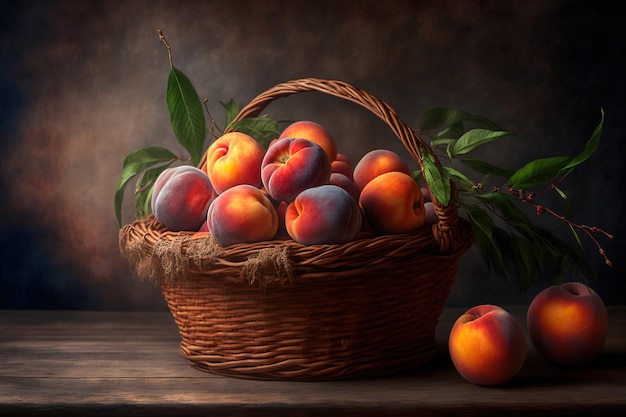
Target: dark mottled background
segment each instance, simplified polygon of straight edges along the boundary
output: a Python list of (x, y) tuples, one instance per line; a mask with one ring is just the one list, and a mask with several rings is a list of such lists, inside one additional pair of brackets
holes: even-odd
[[(597, 155), (572, 175), (564, 187), (573, 190), (575, 220), (603, 227), (616, 235), (614, 241), (600, 240), (616, 266), (608, 269), (589, 243), (588, 255), (602, 279), (593, 285), (608, 303), (625, 303), (624, 260), (624, 94), (626, 16), (608, 1), (405, 1), (0, 1), (0, 98), (0, 191), (0, 308), (117, 309), (164, 309), (164, 303), (158, 290), (134, 277), (119, 254), (113, 195), (124, 155), (137, 148), (155, 144), (177, 149), (169, 124), (164, 92), (169, 68), (165, 49), (157, 37), (157, 28), (163, 29), (173, 49), (175, 64), (189, 76), (202, 97), (206, 97), (217, 122), (224, 122), (219, 102), (233, 98), (241, 104), (276, 83), (299, 77), (320, 77), (344, 80), (390, 103), (407, 123), (417, 125), (424, 109), (437, 105), (453, 106), (487, 116), (520, 135), (484, 149), (482, 156), (502, 165), (516, 167), (537, 157), (580, 153), (599, 120), (601, 107), (606, 111), (605, 133)], [(355, 105), (312, 93), (273, 102), (267, 111), (278, 118), (309, 118), (327, 125), (345, 154), (355, 159), (376, 146), (404, 152), (385, 125)], [(448, 304), (463, 306), (486, 302), (501, 304), (527, 302), (545, 282), (519, 296), (515, 286), (489, 275), (478, 253), (473, 249), (466, 254)], [(130, 204), (125, 204), (125, 221), (133, 216)]]

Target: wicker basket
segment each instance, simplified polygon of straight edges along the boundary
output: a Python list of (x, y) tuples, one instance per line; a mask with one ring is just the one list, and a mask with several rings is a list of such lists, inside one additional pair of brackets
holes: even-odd
[[(445, 207), (435, 201), (439, 222), (431, 228), (423, 228), (411, 234), (362, 238), (343, 245), (301, 245), (289, 239), (221, 247), (210, 237), (194, 238), (192, 233), (168, 231), (151, 216), (123, 227), (120, 233), (120, 247), (132, 270), (142, 278), (153, 280), (161, 289), (180, 332), (182, 352), (193, 367), (213, 373), (244, 378), (276, 380), (327, 380), (381, 376), (416, 367), (431, 359), (436, 352), (435, 328), (458, 269), (459, 259), (472, 243), (471, 231), (466, 221), (458, 217), (455, 203)], [(307, 78), (279, 84), (256, 97), (239, 113), (238, 119), (256, 116), (273, 100), (296, 93), (317, 91), (354, 102), (366, 108), (386, 122), (421, 167), (422, 149), (431, 150), (413, 131), (402, 122), (388, 105), (369, 94), (342, 82)]]

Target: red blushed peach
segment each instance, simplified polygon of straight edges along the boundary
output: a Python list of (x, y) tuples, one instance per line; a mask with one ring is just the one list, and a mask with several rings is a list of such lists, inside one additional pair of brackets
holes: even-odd
[(341, 244), (346, 243), (354, 239), (360, 230), (362, 221), (362, 215), (357, 203), (344, 189), (334, 185), (323, 185), (303, 190), (288, 206), (285, 216), (286, 230), (295, 241), (306, 245), (319, 244)]
[(376, 177), (384, 173), (389, 172), (396, 171), (404, 173), (410, 176), (411, 172), (407, 163), (398, 155), (392, 151), (384, 149), (376, 149), (365, 154), (358, 162), (354, 168), (353, 173), (353, 178), (360, 190), (364, 188), (366, 184)]
[(350, 179), (353, 180), (353, 170), (351, 166), (347, 163), (343, 161), (336, 160), (331, 162), (331, 172), (334, 173), (339, 173), (344, 175)]
[(261, 182), (261, 165), (265, 152), (264, 148), (253, 138), (246, 134), (238, 132), (231, 132), (222, 136), (210, 145), (207, 151), (206, 171), (213, 186), (218, 193), (222, 193), (227, 189), (239, 184), (247, 184), (255, 186), (259, 186)]
[(548, 360), (559, 365), (576, 365), (588, 362), (595, 358), (603, 349), (607, 334), (608, 324), (608, 317), (606, 308), (600, 297), (594, 290), (579, 282), (569, 282), (561, 285), (553, 285), (541, 291), (532, 301), (527, 312), (527, 326), (530, 338), (537, 351)]
[(356, 183), (345, 175), (341, 173), (333, 172), (330, 177), (329, 184), (336, 185), (344, 189), (357, 201), (359, 200), (359, 191)]
[(276, 234), (278, 227), (278, 219), (276, 210), (267, 195), (259, 189), (250, 185), (242, 184), (230, 188), (223, 192), (211, 203), (207, 215), (208, 228), (219, 244), (225, 247), (237, 243), (249, 243), (267, 240), (271, 240)]
[(339, 161), (343, 162), (347, 164), (352, 168), (353, 167), (352, 163), (348, 157), (348, 156), (342, 153), (338, 152), (336, 158), (337, 161)]
[(335, 141), (325, 128), (321, 125), (315, 122), (309, 121), (297, 121), (286, 127), (279, 137), (279, 139), (288, 138), (300, 138), (309, 140), (319, 145), (324, 151), (331, 162), (335, 160), (337, 156), (337, 146)]
[(425, 216), (423, 197), (419, 186), (412, 177), (405, 173), (394, 171), (379, 175), (367, 183), (360, 193), (359, 203), (368, 222), (377, 234), (392, 234), (407, 233), (415, 230), (424, 224)]
[(263, 185), (271, 197), (278, 201), (290, 202), (302, 191), (308, 188), (328, 183), (331, 172), (331, 164), (325, 152), (319, 145), (306, 139), (292, 138), (283, 138), (269, 146), (261, 165), (261, 177)]
[(165, 169), (157, 178), (154, 185), (151, 200), (152, 211), (156, 219), (167, 228), (173, 231), (197, 231), (206, 219), (207, 210), (214, 197), (214, 191), (208, 176), (201, 170), (192, 166), (179, 166)]
[(479, 385), (495, 385), (502, 384), (512, 379), (521, 369), (526, 357), (526, 343), (524, 334), (516, 319), (509, 313), (500, 307), (492, 305), (481, 305), (469, 309), (455, 321), (450, 334), (448, 343), (450, 356), (455, 367), (462, 377), (472, 383)]

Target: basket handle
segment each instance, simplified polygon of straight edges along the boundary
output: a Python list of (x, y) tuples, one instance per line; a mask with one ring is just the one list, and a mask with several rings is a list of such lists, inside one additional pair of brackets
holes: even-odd
[[(264, 108), (276, 99), (303, 92), (320, 92), (341, 98), (356, 103), (370, 111), (384, 121), (403, 144), (411, 155), (418, 163), (424, 175), (424, 168), (422, 151), (426, 150), (433, 157), (436, 164), (440, 167), (440, 162), (428, 144), (403, 122), (399, 118), (396, 112), (386, 103), (366, 92), (341, 81), (312, 78), (303, 78), (280, 83), (260, 94), (243, 107), (233, 121), (238, 121), (245, 118), (258, 116)], [(440, 243), (440, 250), (443, 254), (453, 247), (454, 238), (453, 234), (458, 220), (458, 215), (456, 201), (451, 200), (447, 206), (443, 206), (434, 196), (433, 201), (439, 220), (433, 227), (434, 236)], [(452, 195), (454, 196), (454, 183), (451, 182)]]

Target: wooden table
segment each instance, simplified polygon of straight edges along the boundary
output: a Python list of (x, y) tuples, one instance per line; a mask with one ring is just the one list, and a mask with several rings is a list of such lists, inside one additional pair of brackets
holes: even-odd
[[(547, 364), (530, 346), (525, 366), (512, 383), (499, 387), (478, 387), (463, 380), (450, 363), (445, 343), (453, 322), (463, 310), (447, 308), (441, 318), (437, 334), (441, 355), (422, 369), (394, 377), (335, 382), (275, 382), (247, 380), (217, 376), (199, 371), (189, 366), (179, 352), (179, 336), (169, 312), (12, 311), (0, 309), (0, 415), (100, 416), (105, 415), (146, 416), (233, 416), (246, 415), (297, 416), (314, 415), (333, 416), (476, 415), (519, 416), (542, 415), (622, 415), (626, 410), (626, 306), (609, 306), (610, 328), (604, 352), (590, 365), (574, 369), (560, 369)], [(525, 327), (525, 307), (508, 307)]]

